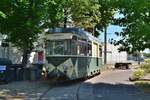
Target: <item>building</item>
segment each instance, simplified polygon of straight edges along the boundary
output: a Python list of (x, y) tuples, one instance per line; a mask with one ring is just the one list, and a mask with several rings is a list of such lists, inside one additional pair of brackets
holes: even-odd
[(1, 34), (0, 35), (0, 58), (4, 58), (9, 59), (13, 62), (11, 63), (21, 63), (22, 56), (21, 58), (22, 53), (18, 50), (16, 50), (18, 49), (14, 47), (9, 43), (2, 42), (4, 41), (2, 40), (6, 37)]
[[(118, 50), (119, 46), (114, 46), (113, 44), (107, 43), (107, 64), (115, 64), (117, 62), (128, 62), (128, 58), (127, 60), (128, 56), (127, 52), (119, 52)], [(104, 58), (104, 44), (103, 47), (103, 52), (102, 57)], [(102, 60), (104, 61), (104, 59)]]
[[(22, 52), (21, 52), (15, 47), (13, 47), (11, 43), (7, 43), (7, 44), (6, 46), (2, 45), (5, 43), (3, 41), (6, 37), (1, 34), (0, 35), (0, 58), (6, 58), (12, 61), (12, 63), (16, 64), (21, 63), (22, 59)], [(44, 54), (45, 51), (44, 46), (44, 36), (43, 34), (45, 33), (41, 34), (40, 35), (38, 41), (34, 43), (35, 47), (35, 48), (31, 53), (29, 59), (29, 63), (45, 63)]]

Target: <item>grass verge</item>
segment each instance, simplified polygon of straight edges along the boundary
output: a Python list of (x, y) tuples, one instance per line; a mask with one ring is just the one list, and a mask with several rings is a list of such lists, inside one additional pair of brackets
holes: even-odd
[(137, 81), (136, 80), (135, 85), (143, 89), (144, 91), (145, 92), (150, 94), (150, 81)]

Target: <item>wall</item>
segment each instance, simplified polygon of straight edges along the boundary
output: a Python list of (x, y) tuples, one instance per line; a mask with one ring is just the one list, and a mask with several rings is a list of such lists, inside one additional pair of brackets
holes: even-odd
[[(114, 46), (113, 44), (107, 43), (107, 64), (115, 64), (117, 62), (127, 62), (128, 61), (127, 58), (128, 54), (127, 56), (127, 52), (119, 52), (118, 50), (119, 46)], [(103, 55), (102, 53), (103, 60), (104, 62), (104, 45), (103, 47)]]

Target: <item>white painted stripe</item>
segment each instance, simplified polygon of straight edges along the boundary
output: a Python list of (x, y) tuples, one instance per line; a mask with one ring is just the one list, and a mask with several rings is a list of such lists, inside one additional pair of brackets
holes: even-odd
[(87, 57), (96, 58), (103, 58), (101, 57), (96, 57), (90, 56), (86, 56), (74, 55), (46, 55), (46, 57), (85, 57), (89, 58)]

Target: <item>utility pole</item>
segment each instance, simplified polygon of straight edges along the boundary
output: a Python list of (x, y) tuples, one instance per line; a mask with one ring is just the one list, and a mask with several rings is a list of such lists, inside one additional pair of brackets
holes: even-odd
[(107, 64), (107, 27), (105, 27), (104, 32), (104, 64)]

